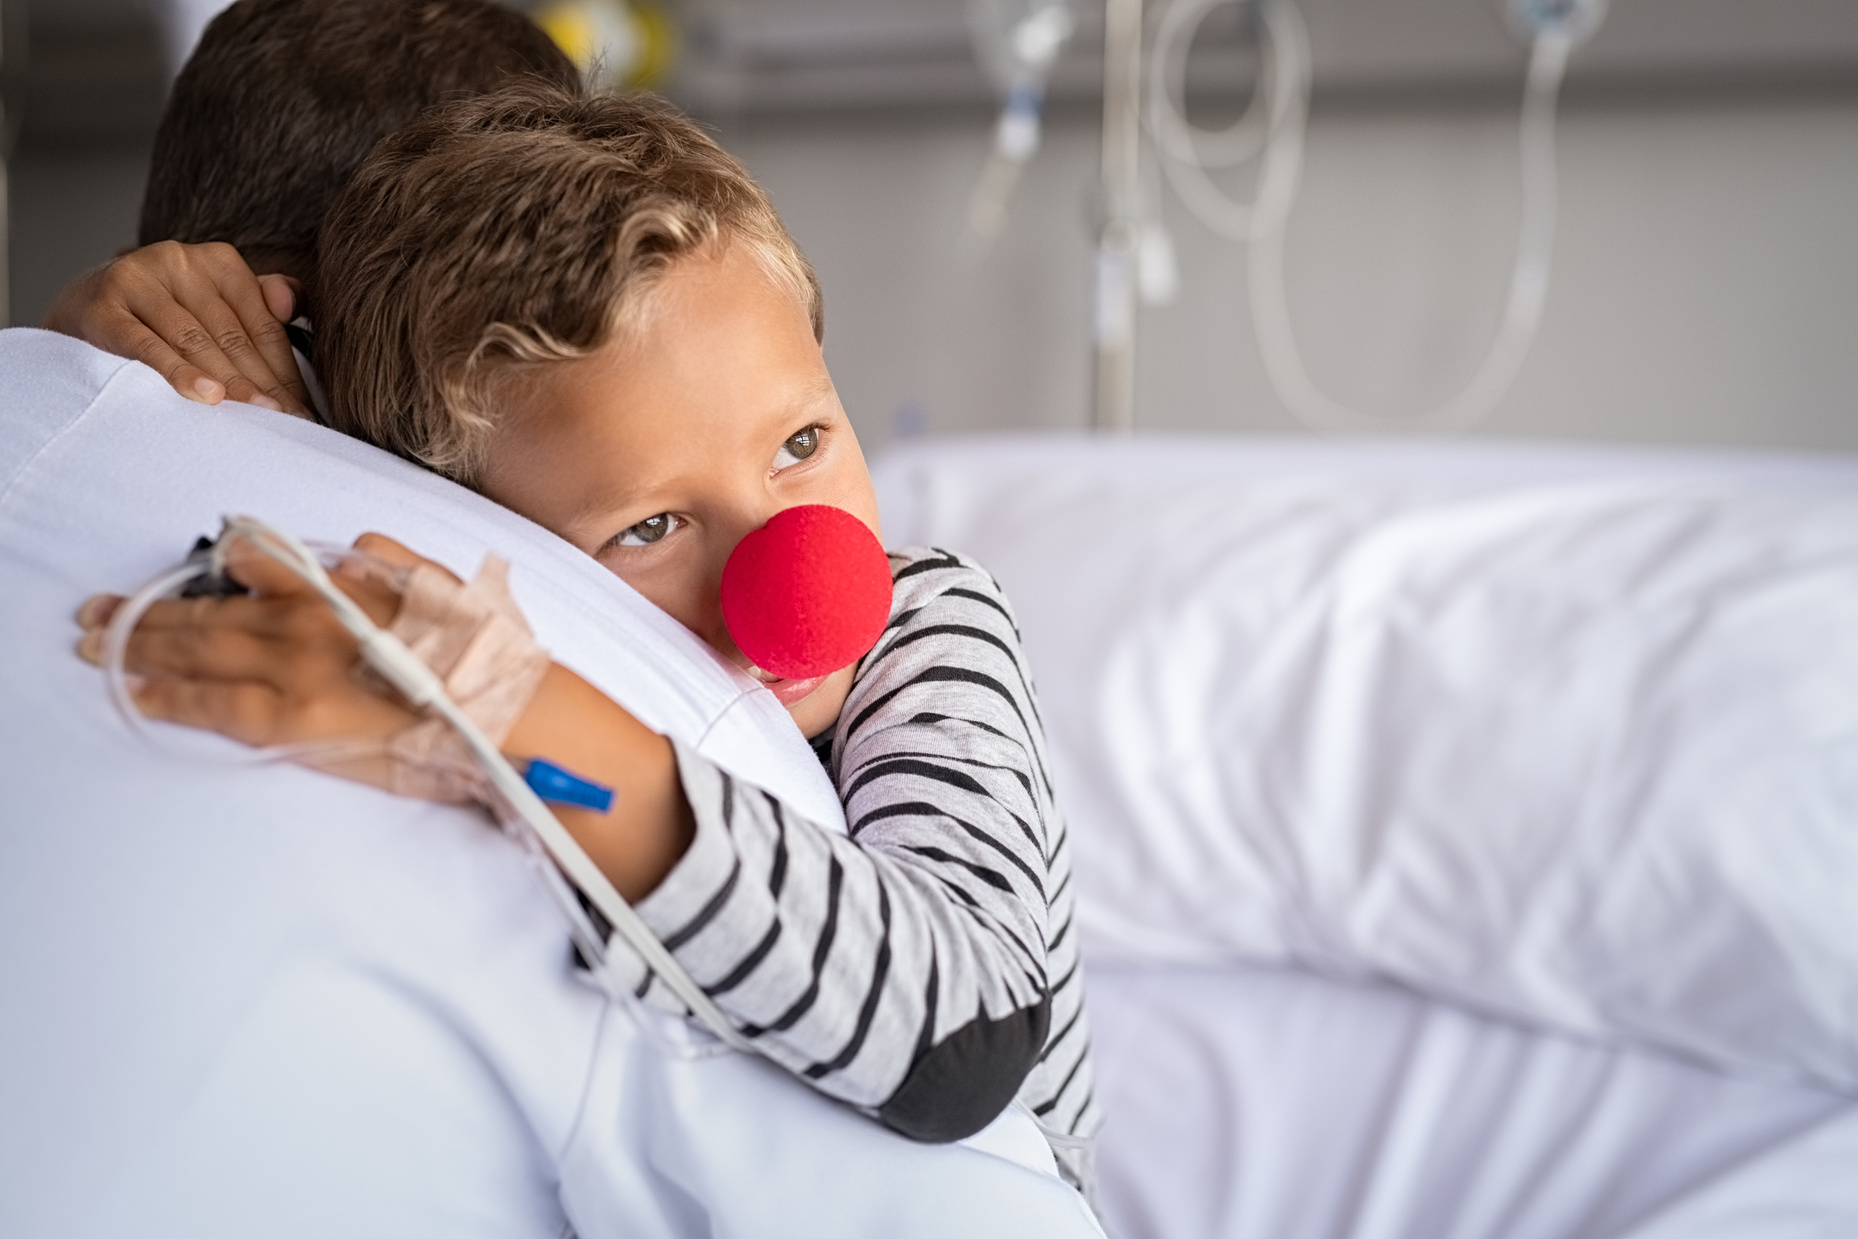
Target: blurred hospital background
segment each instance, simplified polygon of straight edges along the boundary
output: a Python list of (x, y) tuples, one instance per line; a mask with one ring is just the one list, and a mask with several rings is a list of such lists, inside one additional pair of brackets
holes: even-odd
[[(1103, 192), (1105, 0), (671, 0), (658, 10), (544, 13), (568, 41), (607, 38), (633, 78), (664, 72), (660, 88), (710, 124), (764, 182), (824, 280), (830, 365), (868, 450), (921, 434), (1088, 426), (1099, 403), (1100, 280), (1104, 223), (1120, 209), (1140, 217), (1134, 320), (1133, 422), (1140, 429), (1309, 434), (1269, 381), (1250, 306), (1246, 247), (1190, 210), (1174, 180), (1196, 175), (1240, 203), (1256, 188), (1256, 167), (1208, 173), (1163, 167), (1150, 114), (1131, 201), (1118, 208)], [(1541, 323), (1514, 383), (1469, 432), (1493, 436), (1858, 450), (1858, 6), (1852, 0), (1613, 0), (1593, 37), (1573, 49), (1558, 106), (1556, 243)], [(1505, 306), (1524, 203), (1517, 135), (1529, 52), (1511, 0), (1299, 0), (1313, 71), (1301, 182), (1283, 241), (1284, 298), (1312, 382), (1394, 434), (1464, 387), (1489, 349)], [(163, 0), (3, 0), (10, 323), (37, 324), (62, 284), (131, 243), (148, 153), (169, 76), (211, 4)], [(1185, 120), (1210, 133), (1241, 119), (1255, 93), (1273, 89), (1269, 31), (1252, 1), (1110, 0), (1108, 9), (1142, 21), (1142, 72), (1175, 65)], [(1028, 130), (1000, 135), (1002, 103), (1018, 85), (1023, 123), (1027, 64), (1042, 108), (1036, 143), (1007, 199), (990, 151), (1027, 153)], [(1584, 4), (1532, 0), (1552, 16)]]

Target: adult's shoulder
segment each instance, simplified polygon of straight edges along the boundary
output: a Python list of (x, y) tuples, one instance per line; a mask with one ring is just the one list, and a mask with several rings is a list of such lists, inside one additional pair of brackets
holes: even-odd
[(0, 331), (0, 491), (5, 491), (20, 470), (46, 446), (84, 416), (118, 373), (132, 367), (156, 383), (160, 380), (150, 370), (70, 337), (39, 329), (17, 328)]

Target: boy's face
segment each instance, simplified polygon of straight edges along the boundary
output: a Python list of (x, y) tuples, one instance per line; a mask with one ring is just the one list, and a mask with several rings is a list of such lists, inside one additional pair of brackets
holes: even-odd
[(717, 256), (683, 257), (662, 277), (643, 326), (586, 358), (539, 368), (534, 381), (516, 383), (492, 438), (480, 486), (488, 497), (534, 520), (590, 554), (727, 657), (769, 685), (809, 738), (831, 727), (852, 684), (851, 665), (817, 681), (784, 681), (762, 673), (737, 649), (722, 620), (718, 592), (724, 564), (739, 541), (781, 509), (804, 504), (832, 504), (858, 516), (881, 538), (874, 490), (859, 446), (834, 390), (805, 309), (775, 286), (743, 246), (733, 244)]

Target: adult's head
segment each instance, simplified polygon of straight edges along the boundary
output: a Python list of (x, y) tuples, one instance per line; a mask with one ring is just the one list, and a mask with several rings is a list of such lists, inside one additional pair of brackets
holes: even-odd
[(484, 93), (524, 78), (543, 80), (568, 93), (580, 90), (579, 72), (529, 18), (490, 0), (240, 0), (213, 20), (175, 84), (158, 130), (139, 226), (139, 243), (224, 241), (238, 248), (255, 270), (311, 277), (315, 237), (324, 213), (380, 138), (406, 124), (429, 105)]

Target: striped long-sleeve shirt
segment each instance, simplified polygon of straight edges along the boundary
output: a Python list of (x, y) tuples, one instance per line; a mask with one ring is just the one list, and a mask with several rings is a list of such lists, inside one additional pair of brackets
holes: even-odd
[[(818, 827), (680, 746), (680, 772), (698, 824), (693, 846), (637, 911), (686, 969), (766, 1055), (815, 1087), (918, 1139), (943, 1142), (973, 1134), (1016, 1098), (1058, 1134), (1089, 1136), (1097, 1124), (1073, 915), (1069, 849), (1048, 776), (1043, 730), (1012, 613), (994, 580), (969, 560), (935, 549), (891, 555), (895, 591), (890, 625), (860, 667), (840, 719), (815, 743), (845, 803), (849, 834)], [(648, 981), (648, 994), (663, 1002), (669, 993)]]

